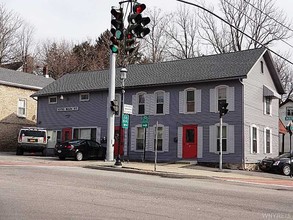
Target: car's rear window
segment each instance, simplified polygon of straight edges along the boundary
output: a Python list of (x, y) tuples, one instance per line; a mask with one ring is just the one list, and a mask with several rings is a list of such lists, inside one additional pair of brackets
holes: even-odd
[(72, 145), (78, 145), (83, 141), (79, 140), (74, 140), (76, 141), (69, 141), (68, 143)]
[(45, 137), (46, 135), (45, 131), (41, 131), (25, 130), (21, 130), (20, 136), (21, 134), (21, 136), (25, 136), (40, 137)]

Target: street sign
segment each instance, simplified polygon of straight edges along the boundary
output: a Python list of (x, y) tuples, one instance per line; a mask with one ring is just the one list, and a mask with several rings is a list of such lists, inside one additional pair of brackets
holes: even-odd
[(287, 121), (291, 121), (292, 120), (293, 122), (293, 116), (287, 116), (289, 117), (285, 117), (286, 122)]
[(142, 115), (142, 120), (141, 121), (143, 129), (144, 128), (148, 128), (149, 124), (149, 116), (147, 115), (143, 116)]
[(129, 126), (129, 115), (127, 114), (123, 114), (122, 117), (122, 128), (128, 128)]
[(132, 115), (133, 110), (133, 106), (132, 105), (124, 104), (123, 107), (124, 107), (123, 112), (124, 114), (128, 114)]

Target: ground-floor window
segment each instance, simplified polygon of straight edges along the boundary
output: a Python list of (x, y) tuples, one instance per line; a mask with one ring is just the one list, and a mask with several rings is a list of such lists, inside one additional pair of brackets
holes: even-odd
[(136, 142), (136, 150), (143, 150), (144, 140), (144, 128), (140, 127), (137, 127), (137, 131)]
[(74, 128), (73, 131), (73, 139), (88, 139), (96, 141), (97, 133), (97, 128)]
[[(157, 130), (158, 128), (157, 137), (157, 151), (163, 151), (163, 127), (158, 127)], [(154, 140), (154, 147), (155, 147), (156, 141), (155, 137)], [(154, 149), (155, 152), (155, 148)]]
[[(222, 126), (222, 150), (223, 152), (227, 151), (227, 126)], [(217, 151), (220, 151), (220, 126), (217, 126)]]

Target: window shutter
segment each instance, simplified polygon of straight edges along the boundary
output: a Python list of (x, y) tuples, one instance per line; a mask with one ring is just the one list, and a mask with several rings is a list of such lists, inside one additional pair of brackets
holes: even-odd
[(215, 93), (215, 89), (210, 89), (210, 112), (217, 112), (216, 106)]
[(136, 130), (137, 128), (136, 127), (132, 127), (131, 130), (131, 151), (135, 151), (136, 149)]
[(150, 94), (150, 107), (149, 105), (150, 111), (150, 115), (155, 115), (156, 113), (156, 94)]
[(137, 115), (138, 113), (138, 111), (137, 106), (138, 108), (137, 103), (137, 95), (132, 95), (132, 99), (133, 111), (133, 115)]
[(196, 112), (201, 112), (201, 90), (199, 89), (200, 90), (196, 90), (196, 95), (195, 106)]
[(151, 110), (153, 107), (151, 105), (151, 98), (152, 94), (145, 94), (145, 115), (149, 115), (151, 114)]
[(168, 126), (164, 126), (163, 129), (163, 133), (164, 131), (163, 136), (164, 134), (163, 141), (163, 151), (165, 152), (169, 152), (169, 128)]
[(234, 125), (229, 125), (228, 128), (228, 146), (227, 153), (235, 153), (235, 140), (234, 142), (235, 138)]
[(146, 151), (153, 151), (154, 149), (154, 129), (155, 131), (154, 127), (149, 127), (148, 129), (147, 127), (146, 138), (147, 142), (146, 147)]
[(178, 131), (177, 144), (177, 156), (178, 158), (182, 158), (182, 135), (183, 137), (182, 131), (182, 127), (178, 127)]
[(227, 109), (228, 107), (229, 111), (235, 111), (235, 97), (234, 99), (235, 95), (235, 91), (234, 87), (228, 87), (228, 101), (227, 99), (228, 103), (229, 103)]
[(184, 91), (180, 91), (179, 94), (179, 113), (184, 113), (185, 112), (184, 108), (185, 110), (184, 105), (185, 107), (184, 103), (185, 99), (184, 101)]
[(210, 125), (212, 126), (209, 126), (209, 152), (214, 153), (218, 152), (217, 151), (217, 137), (216, 128), (218, 128), (214, 125)]
[(168, 92), (167, 91), (164, 95), (164, 114), (169, 114), (170, 99), (170, 93)]
[(197, 158), (202, 158), (203, 156), (203, 127), (197, 127), (197, 135), (198, 139), (197, 144), (198, 142), (197, 151)]

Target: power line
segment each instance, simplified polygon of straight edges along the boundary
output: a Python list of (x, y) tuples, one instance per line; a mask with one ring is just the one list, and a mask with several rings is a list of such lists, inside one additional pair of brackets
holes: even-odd
[(230, 26), (240, 32), (244, 35), (257, 43), (271, 52), (277, 56), (283, 59), (289, 63), (293, 65), (293, 62), (290, 61), (284, 57), (280, 55), (274, 51), (270, 49), (266, 46), (258, 41), (254, 39), (250, 36), (244, 32), (242, 31), (238, 28), (234, 26), (228, 22), (227, 21), (216, 14), (205, 8), (199, 5), (189, 2), (182, 0), (176, 0), (179, 2), (191, 5), (199, 8), (205, 11), (206, 11), (216, 17)]
[[(249, 19), (255, 23), (257, 23), (254, 19), (250, 18), (247, 14), (243, 13), (240, 9), (236, 8), (236, 7), (226, 0), (224, 0), (224, 1), (239, 12), (242, 13)], [(278, 39), (280, 40), (284, 43), (291, 47), (292, 49), (293, 47), (293, 46), (282, 39)], [(263, 14), (269, 17), (269, 15), (265, 13), (264, 13), (261, 11)], [(275, 37), (279, 37), (277, 36), (276, 35), (272, 33), (272, 35), (274, 35)], [(268, 31), (267, 29), (263, 27), (264, 30)], [(272, 19), (275, 21), (276, 21), (275, 19), (271, 18)], [(256, 7), (253, 8), (257, 9)], [(282, 25), (282, 26), (286, 27), (283, 25)], [(286, 28), (288, 29), (287, 26)]]
[(257, 10), (264, 14), (268, 17), (273, 20), (280, 25), (293, 32), (293, 30), (287, 26), (286, 26), (277, 20), (267, 14), (263, 12), (259, 9), (246, 0), (244, 0), (245, 2)]

